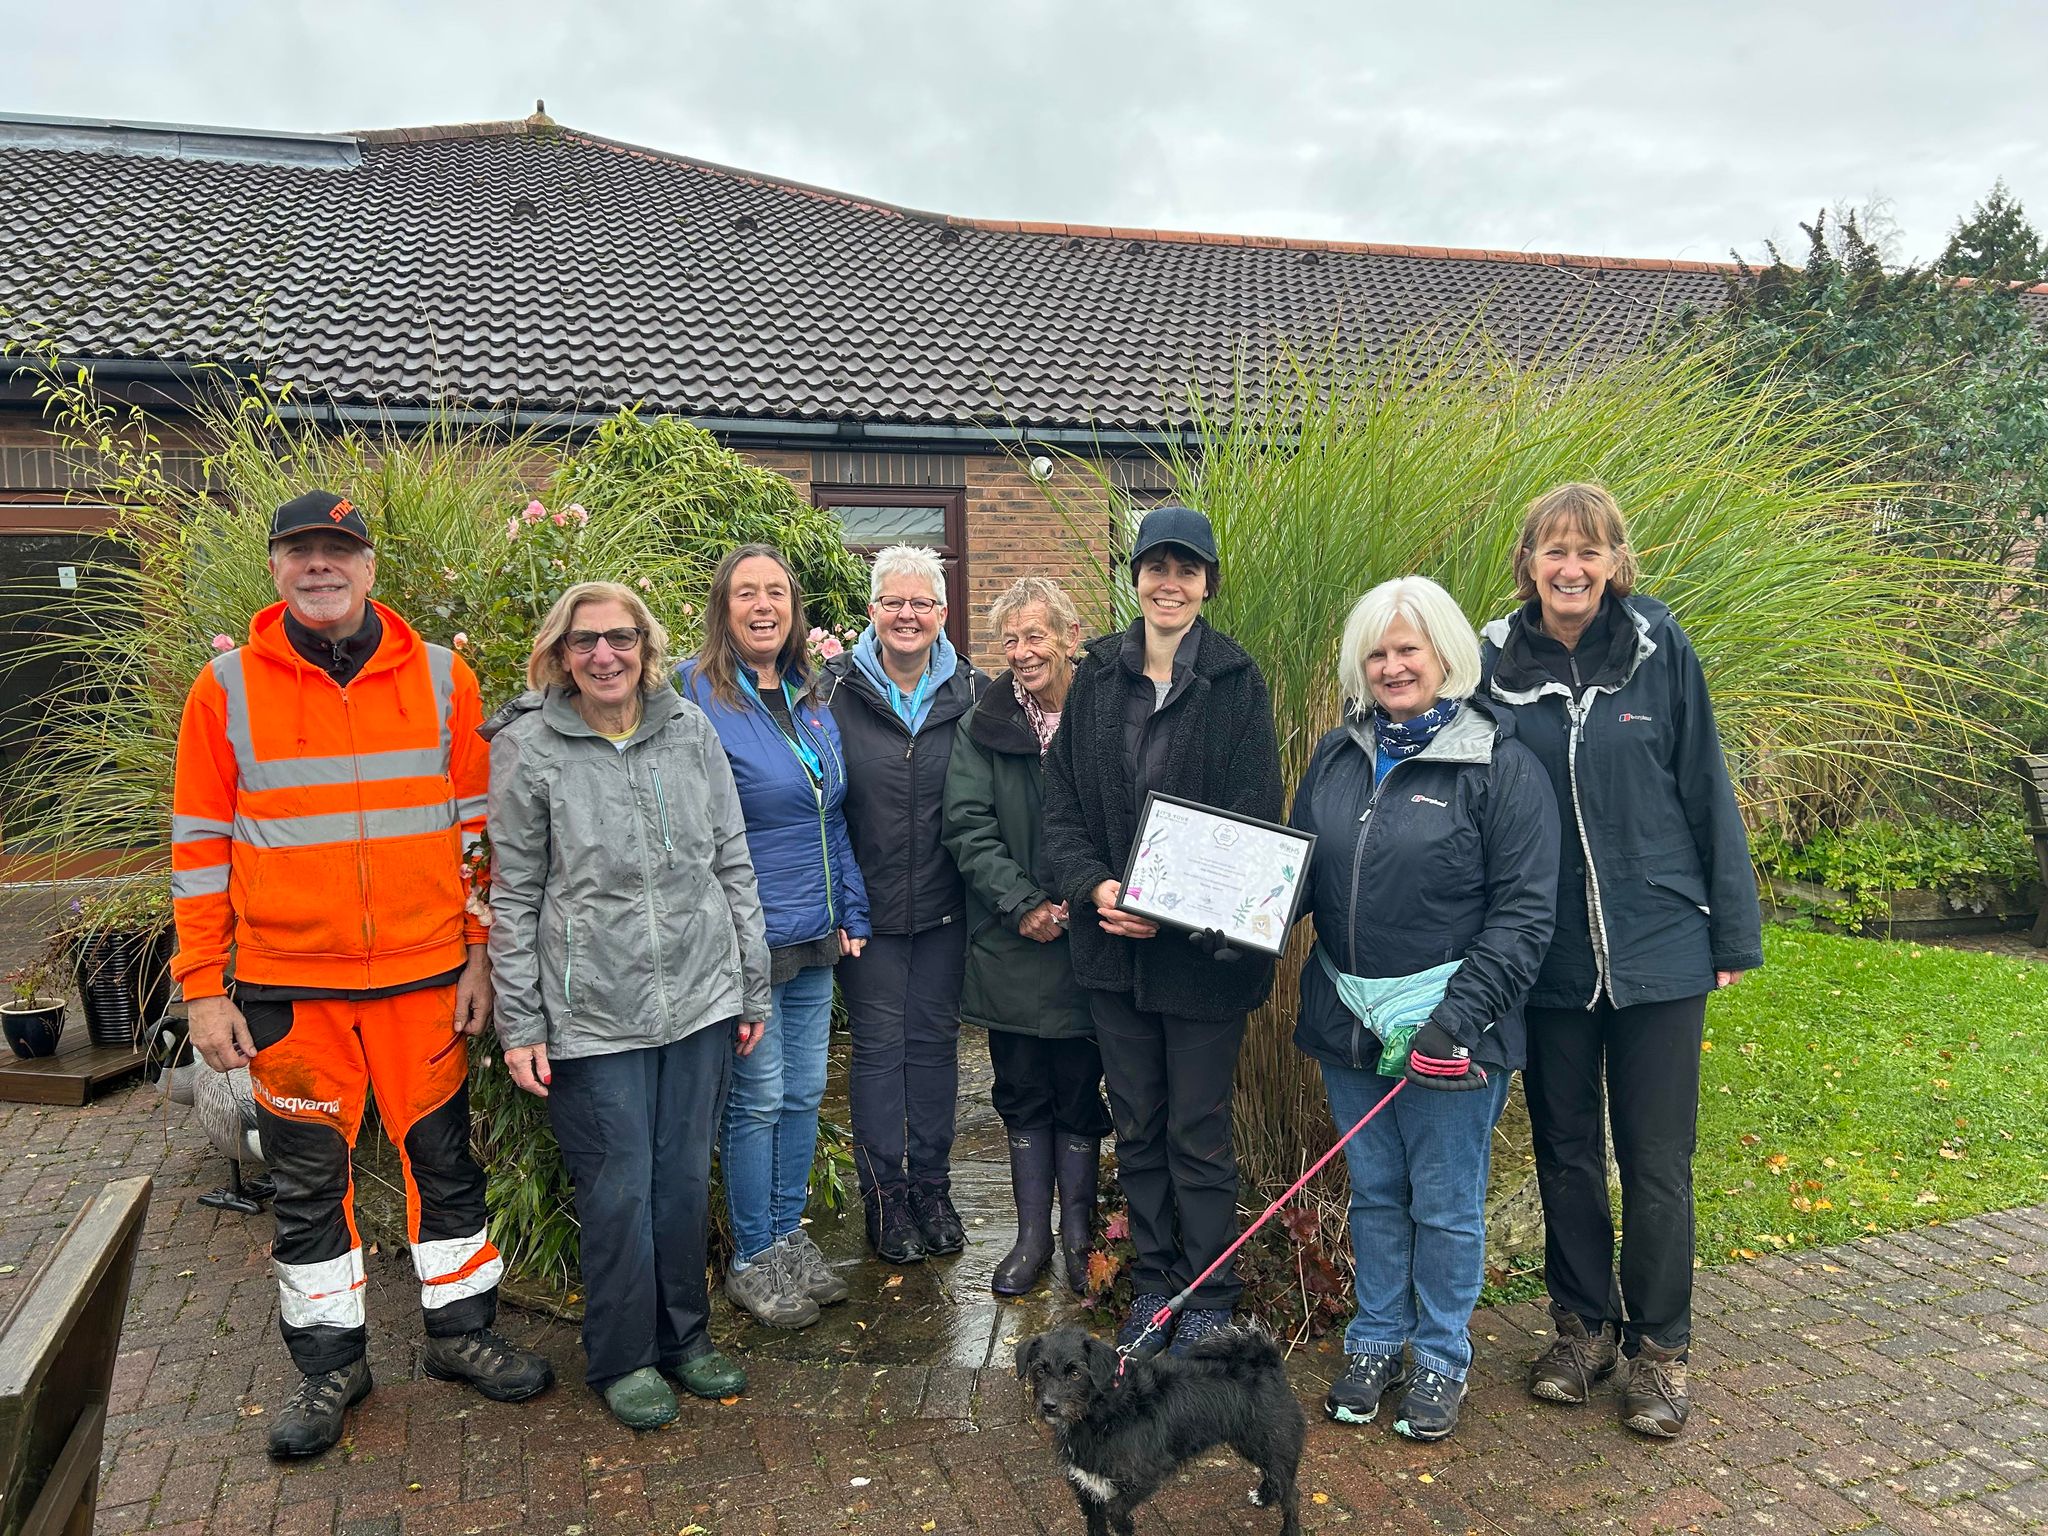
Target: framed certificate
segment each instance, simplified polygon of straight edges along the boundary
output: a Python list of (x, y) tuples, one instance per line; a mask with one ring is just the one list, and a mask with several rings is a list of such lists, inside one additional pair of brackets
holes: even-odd
[(1235, 946), (1275, 956), (1284, 949), (1315, 842), (1315, 835), (1170, 796), (1150, 792), (1141, 811), (1138, 834), (1122, 881), (1121, 909), (1156, 922), (1192, 930), (1218, 929)]

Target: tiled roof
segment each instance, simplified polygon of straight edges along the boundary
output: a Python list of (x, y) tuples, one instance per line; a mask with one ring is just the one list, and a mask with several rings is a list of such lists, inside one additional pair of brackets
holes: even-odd
[(1189, 382), (1207, 392), (1227, 387), (1240, 349), (1261, 358), (1282, 341), (1387, 350), (1412, 333), (1480, 317), (1498, 344), (1527, 356), (1582, 338), (1601, 351), (1636, 346), (1659, 315), (1720, 304), (1726, 268), (1707, 263), (1618, 260), (959, 219), (920, 213), (605, 140), (536, 120), (361, 134), (359, 165), (270, 164), (0, 144), (0, 303), (80, 357), (253, 360), (301, 391), (345, 405), (460, 403), (600, 411), (633, 402), (701, 417), (1143, 428), (1158, 425)]

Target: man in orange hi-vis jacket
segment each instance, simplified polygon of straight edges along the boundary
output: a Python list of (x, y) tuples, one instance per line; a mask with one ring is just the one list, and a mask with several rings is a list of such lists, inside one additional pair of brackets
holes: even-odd
[(421, 1287), (429, 1375), (470, 1382), (491, 1399), (517, 1402), (552, 1383), (548, 1361), (492, 1332), (501, 1260), (485, 1229), (485, 1178), (469, 1152), (466, 1039), (486, 1026), (492, 998), (481, 923), (468, 910), (464, 855), (484, 831), (488, 768), (477, 679), (451, 650), (424, 642), (395, 612), (369, 600), (376, 567), (365, 518), (347, 499), (313, 490), (278, 508), (271, 523), (269, 565), (281, 602), (254, 615), (247, 644), (218, 656), (191, 686), (180, 727), (173, 806), (173, 893), (179, 948), (173, 971), (189, 1004), (191, 1043), (214, 1069), (250, 1068), (264, 1156), (274, 1176), (281, 1333), (304, 1379), (269, 1426), (273, 1457), (317, 1456), (340, 1438), (345, 1410), (368, 1395), (363, 1256), (352, 1214), (351, 1152), (369, 1089), (404, 1166), (409, 1240)]

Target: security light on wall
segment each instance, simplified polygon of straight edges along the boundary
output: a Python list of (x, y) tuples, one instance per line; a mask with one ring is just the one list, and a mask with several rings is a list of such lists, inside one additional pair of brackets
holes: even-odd
[(1041, 455), (1030, 459), (1028, 469), (1033, 478), (1042, 481), (1050, 480), (1055, 469), (1054, 461), (1049, 457)]

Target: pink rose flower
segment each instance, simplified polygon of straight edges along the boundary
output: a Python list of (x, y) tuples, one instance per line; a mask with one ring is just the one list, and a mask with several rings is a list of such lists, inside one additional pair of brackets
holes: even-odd
[(507, 520), (505, 532), (508, 541), (517, 540), (520, 530), (520, 525), (518, 517), (512, 517)]
[(835, 637), (827, 636), (820, 642), (819, 647), (820, 654), (827, 659), (834, 658), (842, 654), (844, 648), (841, 642)]
[(456, 650), (465, 649), (469, 642), (466, 632), (457, 632), (452, 638), (452, 645)]
[(557, 527), (567, 527), (570, 520), (567, 511), (558, 511), (552, 515), (551, 520)]
[(531, 500), (521, 515), (527, 524), (537, 524), (548, 516), (546, 508), (538, 499)]
[(225, 633), (215, 633), (210, 642), (211, 648), (217, 652), (225, 653), (235, 648), (235, 641)]
[(654, 585), (649, 577), (643, 576), (638, 578), (635, 584), (641, 591), (652, 592)]
[(589, 518), (589, 514), (585, 508), (579, 504), (572, 504), (568, 509), (569, 515), (573, 518), (579, 527), (587, 525)]

